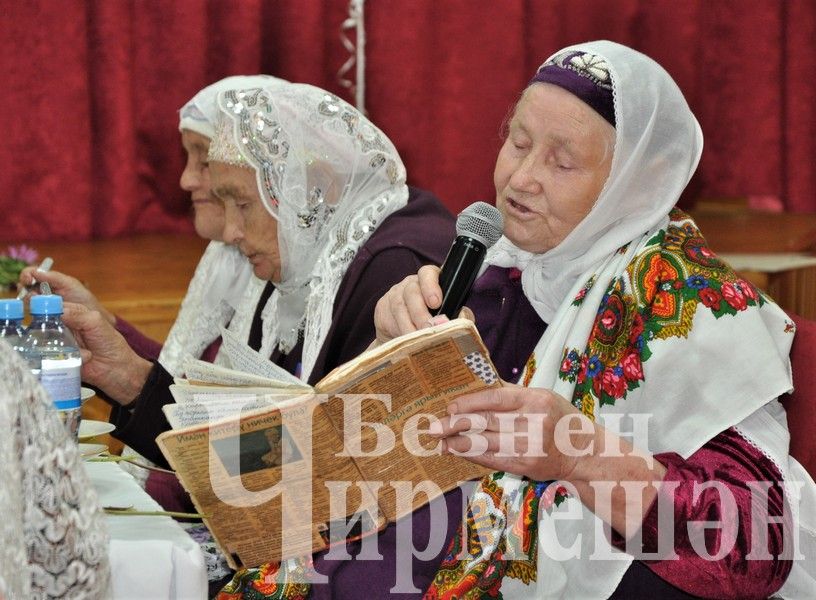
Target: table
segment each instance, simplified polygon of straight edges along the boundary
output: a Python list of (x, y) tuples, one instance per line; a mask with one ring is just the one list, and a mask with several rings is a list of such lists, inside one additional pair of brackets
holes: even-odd
[(712, 249), (737, 270), (739, 274), (770, 294), (783, 309), (809, 319), (816, 319), (816, 268), (813, 264), (813, 259), (816, 255), (816, 214), (769, 213), (745, 209), (731, 210), (707, 209), (703, 208), (689, 211)]
[(775, 213), (756, 211), (730, 211), (693, 210), (689, 211), (712, 249), (717, 253), (783, 253), (812, 252), (816, 251), (816, 214)]
[(208, 242), (193, 234), (183, 235), (151, 234), (123, 238), (77, 242), (39, 242), (32, 244), (41, 257), (50, 256), (54, 259), (53, 269), (74, 276), (85, 284), (107, 309), (129, 321), (147, 335), (159, 341), (164, 340), (175, 318), (196, 266)]
[[(172, 600), (199, 600), (207, 598), (207, 579), (205, 563), (200, 547), (172, 518), (161, 516), (122, 516), (108, 515), (106, 521), (110, 535), (110, 554), (113, 594), (115, 600)], [(85, 468), (98, 495), (101, 506), (131, 506), (136, 510), (157, 511), (163, 510), (134, 480), (115, 463), (84, 461)]]

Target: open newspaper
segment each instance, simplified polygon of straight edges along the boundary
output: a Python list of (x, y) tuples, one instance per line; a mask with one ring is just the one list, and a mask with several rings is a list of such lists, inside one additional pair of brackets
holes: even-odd
[(178, 380), (171, 389), (177, 402), (164, 408), (173, 429), (160, 435), (157, 441), (233, 568), (248, 567), (312, 553), (375, 532), (462, 483), (490, 471), (462, 458), (439, 452), (439, 442), (426, 433), (432, 418), (445, 416), (448, 402), (463, 394), (502, 385), (478, 332), (470, 321), (459, 319), (392, 340), (335, 369), (312, 388), (276, 367), (224, 331), (224, 342), (236, 370), (194, 361), (187, 365), (185, 380)]

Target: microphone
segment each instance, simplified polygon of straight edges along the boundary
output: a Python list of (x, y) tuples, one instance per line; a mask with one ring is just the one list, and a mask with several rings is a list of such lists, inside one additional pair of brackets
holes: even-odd
[(467, 298), (485, 257), (487, 249), (496, 243), (503, 233), (503, 217), (497, 208), (484, 202), (475, 202), (463, 210), (457, 217), (456, 230), (457, 236), (442, 266), (439, 281), (443, 294), (443, 299), (439, 308), (431, 312), (434, 316), (443, 314), (452, 319), (457, 317)]

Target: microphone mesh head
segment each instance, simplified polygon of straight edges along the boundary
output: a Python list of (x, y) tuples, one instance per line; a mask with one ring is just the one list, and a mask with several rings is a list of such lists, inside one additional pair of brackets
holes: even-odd
[(458, 215), (456, 226), (457, 235), (473, 238), (482, 243), (488, 248), (495, 244), (501, 236), (503, 231), (503, 217), (497, 208), (482, 201), (474, 203), (467, 207)]

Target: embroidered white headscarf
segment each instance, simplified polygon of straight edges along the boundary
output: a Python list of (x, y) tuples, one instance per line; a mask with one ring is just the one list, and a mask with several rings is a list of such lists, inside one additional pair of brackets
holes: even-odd
[(267, 355), (277, 346), (287, 353), (296, 345), (301, 330), (304, 339), (301, 378), (308, 379), (330, 327), (335, 296), (347, 269), (359, 250), (385, 218), (406, 205), (408, 196), (405, 168), (395, 148), (387, 136), (351, 105), (324, 90), (305, 84), (291, 84), (282, 89), (272, 89), (268, 86), (225, 92), (219, 95), (219, 104), (224, 115), (210, 149), (210, 160), (249, 166), (255, 170), (261, 198), (270, 214), (277, 220), (281, 265), (281, 278), (262, 314), (264, 334), (261, 352)]
[[(182, 374), (184, 360), (188, 357), (199, 358), (204, 350), (220, 335), (220, 328), (231, 321), (246, 290), (254, 279), (251, 266), (235, 247), (213, 240), (208, 245), (194, 273), (176, 319), (162, 348), (158, 361), (173, 375)], [(190, 130), (212, 139), (215, 133), (215, 124), (220, 112), (217, 105), (218, 92), (239, 87), (273, 86), (286, 85), (286, 81), (267, 75), (227, 77), (201, 90), (180, 109), (179, 131)]]
[[(523, 291), (548, 327), (534, 351), (534, 358), (521, 378), (528, 386), (553, 390), (573, 402), (578, 368), (574, 360), (580, 361), (612, 282), (618, 280), (622, 292), (639, 299), (638, 283), (628, 279), (627, 267), (641, 259), (659, 233), (667, 231), (670, 212), (696, 168), (702, 149), (702, 133), (679, 88), (662, 67), (641, 53), (612, 42), (600, 41), (573, 46), (558, 53), (575, 50), (590, 53), (605, 61), (614, 86), (616, 141), (610, 175), (595, 205), (581, 223), (557, 247), (538, 255), (522, 251), (504, 237), (487, 256), (491, 263), (521, 268)], [(778, 465), (785, 481), (810, 479), (799, 464), (788, 456), (788, 432), (776, 398), (791, 388), (789, 353), (793, 324), (776, 304), (759, 302), (736, 310), (736, 314), (715, 315), (701, 300), (688, 300), (676, 323), (648, 340), (650, 354), (636, 363), (643, 373), (612, 402), (600, 403), (597, 390), (578, 399), (584, 412), (602, 421), (606, 416), (649, 414), (648, 449), (650, 453), (675, 452), (686, 458), (719, 433), (733, 426)], [(572, 512), (571, 520), (540, 514), (537, 580), (526, 584), (517, 579), (506, 577), (500, 590), (505, 598), (607, 597), (614, 591), (633, 558), (612, 548), (602, 534), (602, 521), (572, 497), (552, 513)], [(806, 589), (814, 580), (804, 560), (797, 562), (783, 590)], [(813, 553), (813, 531), (799, 519), (797, 491), (786, 491), (802, 533), (803, 543)], [(506, 498), (520, 499), (525, 483), (519, 478), (506, 475), (498, 482)], [(554, 547), (568, 548), (578, 535), (580, 558), (559, 561), (549, 557)], [(599, 389), (625, 384), (624, 374), (611, 370)], [(595, 552), (615, 556), (617, 560), (590, 560)], [(479, 491), (476, 499), (493, 505), (489, 495)], [(693, 227), (688, 220), (671, 223), (676, 227)], [(812, 479), (802, 494), (814, 496)], [(742, 282), (728, 289), (742, 295)]]

